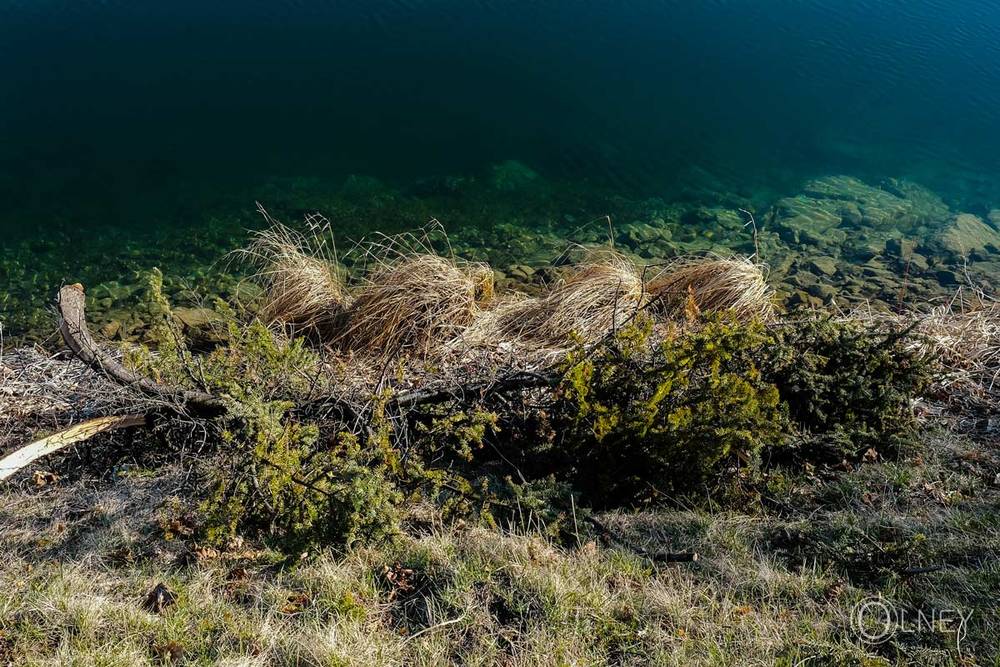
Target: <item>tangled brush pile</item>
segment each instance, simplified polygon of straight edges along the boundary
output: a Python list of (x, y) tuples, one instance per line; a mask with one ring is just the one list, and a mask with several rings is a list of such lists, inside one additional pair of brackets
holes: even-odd
[[(901, 325), (912, 325), (921, 338), (920, 344), (928, 346), (944, 372), (935, 380), (935, 394), (946, 399), (953, 409), (980, 419), (987, 414), (1000, 414), (1000, 303), (983, 292), (962, 290), (948, 303), (937, 307), (927, 314), (903, 314), (890, 317)], [(865, 313), (853, 313), (852, 318), (865, 318)]]

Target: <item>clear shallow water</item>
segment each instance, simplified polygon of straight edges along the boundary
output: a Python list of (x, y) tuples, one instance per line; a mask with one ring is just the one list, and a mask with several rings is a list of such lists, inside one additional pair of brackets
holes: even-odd
[[(157, 242), (176, 244), (162, 254), (198, 254), (187, 233), (230, 219), (235, 230), (246, 224), (254, 198), (304, 210), (318, 205), (314, 193), (337, 189), (348, 174), (367, 174), (404, 187), (427, 177), (484, 173), (492, 163), (515, 158), (538, 170), (567, 203), (593, 192), (634, 197), (679, 197), (701, 182), (764, 202), (792, 191), (812, 176), (845, 173), (875, 182), (886, 177), (908, 177), (932, 189), (956, 208), (983, 213), (1000, 203), (1000, 4), (985, 0), (609, 1), (476, 2), (471, 0), (170, 2), (5, 0), (0, 9), (0, 249), (58, 232), (45, 261), (59, 255), (67, 277), (125, 271), (118, 263), (95, 261), (88, 248), (104, 258), (109, 239), (154, 237), (147, 254), (157, 257)], [(361, 228), (389, 223), (375, 218), (354, 221)]]

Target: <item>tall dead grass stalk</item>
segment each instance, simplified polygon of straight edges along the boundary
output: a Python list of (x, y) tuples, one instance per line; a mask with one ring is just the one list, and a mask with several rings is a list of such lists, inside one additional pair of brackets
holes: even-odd
[(455, 261), (431, 254), (414, 254), (389, 261), (367, 278), (347, 313), (345, 326), (333, 343), (358, 353), (376, 356), (406, 352), (429, 356), (436, 348), (462, 333), (476, 318), (481, 304), (493, 297), (493, 272), (483, 265), (475, 264), (460, 267)]

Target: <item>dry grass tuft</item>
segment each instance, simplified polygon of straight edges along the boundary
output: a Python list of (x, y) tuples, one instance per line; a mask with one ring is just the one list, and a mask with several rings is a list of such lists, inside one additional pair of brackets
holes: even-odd
[(493, 295), (493, 277), (487, 266), (479, 265), (459, 266), (455, 261), (431, 254), (421, 253), (401, 256), (385, 263), (368, 278), (348, 312), (345, 328), (334, 342), (340, 346), (357, 352), (376, 356), (404, 352), (427, 355), (446, 342), (461, 334), (474, 320), (482, 303)]
[(619, 253), (605, 252), (590, 257), (563, 280), (555, 284), (547, 295), (539, 298), (510, 298), (499, 304), (480, 319), (470, 337), (474, 343), (491, 344), (504, 341), (525, 343), (553, 347), (565, 347), (576, 336), (587, 342), (598, 340), (633, 316), (645, 303), (645, 294), (641, 277), (633, 262)]
[(944, 372), (936, 381), (938, 392), (957, 408), (964, 407), (980, 415), (986, 410), (1000, 413), (1000, 302), (981, 293), (968, 294), (968, 290), (961, 290), (952, 301), (935, 309), (927, 315), (916, 314), (904, 315), (904, 319), (917, 318), (917, 331), (925, 337), (926, 343), (937, 359)]
[(707, 312), (728, 310), (741, 319), (762, 318), (766, 320), (774, 317), (773, 294), (759, 265), (745, 257), (686, 257), (677, 260), (665, 267), (647, 283), (647, 291), (654, 300), (654, 307), (657, 311), (670, 317), (682, 316), (691, 308), (691, 301), (699, 311)]
[(343, 281), (330, 258), (325, 257), (315, 236), (311, 238), (272, 220), (271, 227), (255, 234), (252, 243), (242, 254), (257, 268), (256, 278), (263, 284), (265, 292), (258, 314), (265, 323), (293, 325), (298, 328), (316, 330), (328, 333), (343, 313), (348, 303), (348, 298)]

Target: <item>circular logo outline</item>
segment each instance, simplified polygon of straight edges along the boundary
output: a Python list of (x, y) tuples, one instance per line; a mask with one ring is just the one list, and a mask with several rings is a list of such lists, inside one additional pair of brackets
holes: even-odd
[[(882, 644), (895, 634), (895, 616), (892, 608), (886, 600), (878, 597), (870, 597), (862, 600), (851, 611), (850, 624), (853, 632), (862, 639), (871, 644)], [(874, 625), (869, 622), (875, 620)]]

